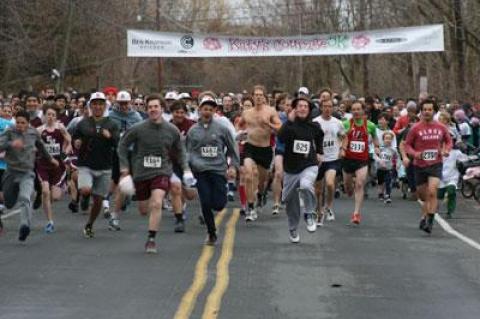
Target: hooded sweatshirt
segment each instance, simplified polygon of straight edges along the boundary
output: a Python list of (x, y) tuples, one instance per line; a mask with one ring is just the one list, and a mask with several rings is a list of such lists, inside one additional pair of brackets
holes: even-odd
[(120, 136), (123, 136), (124, 133), (134, 125), (137, 123), (142, 121), (143, 119), (137, 111), (130, 110), (126, 113), (123, 112), (115, 108), (109, 112), (109, 118), (115, 122), (118, 126), (120, 129)]

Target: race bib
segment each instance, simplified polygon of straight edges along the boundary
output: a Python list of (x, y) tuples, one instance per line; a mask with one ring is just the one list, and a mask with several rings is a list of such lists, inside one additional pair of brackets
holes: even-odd
[(214, 146), (203, 146), (205, 147), (201, 147), (201, 156), (207, 158), (216, 158), (218, 155), (218, 147)]
[(363, 153), (365, 150), (365, 142), (363, 141), (351, 141), (350, 144), (350, 151), (354, 153)]
[(434, 149), (429, 149), (431, 150), (426, 150), (423, 152), (422, 153), (422, 159), (426, 161), (433, 161), (437, 159), (438, 155), (438, 150)]
[(144, 167), (149, 168), (161, 168), (162, 161), (161, 157), (157, 156), (145, 156), (144, 159)]
[(309, 154), (310, 152), (310, 144), (312, 144), (308, 141), (294, 140), (294, 143), (293, 152), (299, 154)]
[(331, 148), (335, 146), (335, 140), (324, 140), (323, 143), (323, 148)]
[(391, 154), (383, 152), (380, 153), (380, 158), (381, 160), (390, 161), (392, 160), (392, 158)]
[(49, 144), (45, 144), (45, 147), (48, 153), (52, 156), (56, 156), (60, 155), (61, 148), (59, 143), (52, 144), (54, 143), (50, 144), (49, 142)]

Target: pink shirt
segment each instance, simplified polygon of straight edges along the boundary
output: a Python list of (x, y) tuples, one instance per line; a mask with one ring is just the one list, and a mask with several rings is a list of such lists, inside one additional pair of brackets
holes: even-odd
[[(414, 165), (420, 167), (427, 167), (438, 163), (442, 163), (442, 150), (446, 150), (450, 151), (452, 147), (452, 140), (450, 135), (446, 126), (436, 121), (428, 123), (422, 121), (415, 124), (408, 133), (405, 143), (406, 148), (406, 152), (414, 157)], [(422, 155), (422, 160), (416, 157), (420, 154)]]

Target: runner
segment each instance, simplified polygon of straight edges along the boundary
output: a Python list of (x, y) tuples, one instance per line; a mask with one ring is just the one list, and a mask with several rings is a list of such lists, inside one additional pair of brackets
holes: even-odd
[[(273, 190), (274, 199), (274, 203), (272, 209), (272, 214), (275, 215), (279, 214), (281, 205), (281, 195), (283, 187), (283, 179), (284, 175), (283, 162), (283, 157), (285, 149), (285, 145), (279, 140), (278, 136), (276, 136), (275, 147), (274, 170), (274, 178), (272, 186)], [(279, 118), (282, 123), (282, 125), (286, 123), (288, 119), (287, 117), (292, 109), (291, 104), (292, 100), (288, 94), (282, 94), (278, 96), (277, 105), (277, 110), (284, 110), (279, 112)]]
[[(174, 231), (178, 233), (181, 233), (185, 231), (185, 222), (186, 200), (192, 200), (195, 196), (195, 192), (185, 186), (187, 185), (182, 185), (183, 169), (178, 163), (179, 161), (175, 158), (176, 154), (172, 154), (173, 169), (173, 173), (170, 179), (170, 194), (172, 206), (176, 219)], [(183, 100), (178, 100), (173, 102), (170, 108), (172, 113), (172, 118), (171, 123), (176, 126), (180, 133), (183, 147), (186, 147), (185, 142), (187, 133), (195, 123), (195, 122), (187, 118), (187, 106)]]
[(48, 234), (54, 231), (54, 226), (52, 206), (52, 201), (58, 201), (61, 197), (66, 181), (66, 167), (63, 161), (66, 157), (66, 154), (71, 154), (71, 137), (62, 123), (57, 121), (58, 110), (53, 106), (47, 106), (44, 110), (46, 118), (46, 123), (37, 129), (48, 152), (52, 157), (56, 159), (59, 165), (52, 165), (50, 161), (41, 158), (36, 161), (36, 170), (41, 182), (42, 188), (42, 197), (43, 208), (47, 219), (47, 223), (44, 231)]
[(227, 156), (231, 158), (233, 167), (238, 168), (239, 164), (239, 158), (234, 139), (227, 128), (219, 122), (213, 116), (217, 105), (214, 99), (207, 95), (200, 101), (200, 116), (199, 123), (194, 125), (187, 134), (187, 150), (190, 156), (189, 163), (192, 170), (197, 181), (197, 187), (199, 195), (204, 219), (207, 226), (208, 236), (206, 242), (207, 245), (213, 245), (217, 242), (217, 237), (213, 211), (219, 211), (223, 209), (227, 202), (227, 181), (225, 177), (228, 165), (227, 160)]
[(417, 188), (417, 192), (422, 202), (422, 216), (419, 228), (427, 233), (432, 233), (433, 224), (438, 203), (437, 198), (437, 191), (442, 177), (443, 157), (448, 157), (452, 147), (452, 139), (446, 126), (433, 120), (433, 116), (437, 109), (437, 103), (429, 99), (425, 99), (420, 105), (421, 109), (421, 120), (411, 128), (406, 139), (405, 144), (406, 152), (414, 158), (413, 164), (415, 167), (415, 177)]
[[(104, 212), (109, 218), (109, 230), (113, 230), (117, 231), (121, 230), (119, 217), (123, 207), (126, 209), (126, 196), (119, 191), (118, 186), (120, 175), (119, 159), (116, 152), (114, 152), (112, 162), (112, 178), (109, 196), (104, 201), (103, 206)], [(125, 91), (118, 91), (116, 98), (116, 107), (109, 112), (109, 117), (120, 129), (120, 139), (125, 133), (125, 132), (135, 125), (143, 120), (136, 110), (131, 109), (131, 96), (129, 92)], [(114, 194), (114, 206), (113, 211), (109, 214), (109, 200), (110, 194)]]
[[(193, 182), (193, 177), (187, 166), (185, 151), (182, 145), (180, 134), (176, 127), (163, 119), (162, 113), (166, 106), (165, 101), (159, 95), (150, 95), (146, 100), (149, 119), (142, 122), (128, 130), (121, 140), (118, 147), (118, 154), (120, 162), (120, 169), (123, 179), (132, 173), (140, 214), (147, 215), (150, 211), (148, 230), (148, 237), (145, 247), (146, 253), (157, 253), (155, 241), (162, 215), (162, 203), (170, 187), (170, 179), (173, 173), (173, 166), (171, 154), (178, 154), (176, 158), (183, 171), (183, 177), (186, 184), (190, 186)], [(134, 145), (132, 156), (132, 172), (129, 168), (128, 149)]]
[(5, 198), (5, 206), (9, 209), (18, 204), (20, 211), (20, 216), (19, 241), (24, 242), (30, 233), (31, 221), (32, 216), (31, 197), (33, 192), (35, 175), (34, 170), (34, 164), (37, 150), (41, 156), (45, 158), (57, 167), (59, 163), (48, 153), (37, 131), (29, 126), (29, 113), (25, 111), (18, 111), (16, 115), (16, 126), (5, 131), (0, 137), (0, 152), (5, 150), (5, 161), (7, 164), (7, 169), (4, 174), (2, 182), (2, 188)]
[(379, 155), (374, 154), (374, 158), (376, 163), (377, 169), (378, 191), (378, 198), (384, 201), (385, 204), (391, 204), (391, 194), (394, 174), (400, 168), (400, 158), (395, 146), (393, 144), (395, 134), (391, 131), (386, 131), (382, 133), (382, 142), (379, 151)]
[(358, 225), (361, 221), (361, 210), (364, 199), (364, 188), (368, 173), (369, 155), (369, 151), (368, 147), (369, 141), (369, 135), (372, 139), (375, 153), (378, 155), (379, 145), (376, 135), (376, 126), (365, 118), (365, 104), (360, 101), (354, 101), (351, 106), (352, 119), (343, 122), (347, 137), (343, 139), (341, 151), (343, 175), (344, 179), (344, 186), (348, 195), (351, 196), (355, 193), (355, 208), (352, 214), (351, 223)]
[[(5, 208), (4, 203), (4, 199), (1, 184), (2, 178), (7, 167), (6, 163), (4, 159), (5, 155), (5, 152), (1, 152), (0, 155), (0, 235), (2, 234), (3, 230), (3, 224), (1, 218), (2, 213)], [(0, 119), (0, 134), (4, 132), (5, 130), (14, 125), (11, 121), (1, 118)]]
[(112, 164), (113, 154), (119, 138), (119, 128), (110, 118), (104, 117), (106, 105), (106, 96), (101, 92), (94, 92), (90, 98), (90, 107), (92, 115), (81, 120), (78, 124), (73, 136), (74, 143), (80, 146), (78, 161), (78, 168), (79, 172), (78, 185), (81, 195), (85, 198), (93, 197), (93, 204), (91, 208), (89, 218), (83, 230), (85, 238), (94, 238), (93, 225), (101, 211), (103, 199), (108, 195), (111, 177)]
[[(266, 104), (267, 100), (266, 90), (263, 86), (257, 85), (253, 90), (254, 107), (242, 113), (242, 117), (238, 124), (240, 126), (245, 123), (247, 135), (247, 142), (245, 145), (245, 157), (244, 164), (248, 206), (245, 218), (247, 222), (256, 220), (258, 215), (255, 206), (255, 194), (258, 190), (257, 197), (257, 209), (261, 208), (263, 199), (262, 196), (264, 192), (269, 170), (273, 159), (273, 153), (271, 145), (271, 136), (272, 130), (275, 132), (279, 130), (281, 126), (281, 122), (275, 109)], [(258, 175), (258, 181), (253, 177)]]
[(288, 217), (289, 231), (289, 238), (292, 243), (297, 243), (301, 240), (297, 230), (301, 215), (303, 214), (307, 227), (308, 232), (315, 232), (317, 227), (314, 215), (316, 206), (315, 185), (315, 181), (318, 174), (318, 165), (322, 162), (323, 148), (323, 133), (318, 123), (311, 122), (310, 114), (312, 109), (312, 105), (308, 99), (304, 97), (300, 97), (292, 101), (292, 110), (289, 115), (289, 120), (281, 128), (278, 135), (279, 140), (285, 144), (284, 161), (284, 185), (282, 197), (286, 204), (286, 209)]
[[(332, 116), (333, 112), (333, 101), (330, 99), (322, 99), (320, 102), (321, 115), (312, 120), (319, 124), (324, 134), (323, 145), (324, 159), (319, 168), (316, 185), (317, 207), (318, 216), (317, 225), (323, 227), (324, 220), (331, 221), (335, 221), (335, 215), (333, 209), (333, 203), (335, 191), (335, 184), (337, 172), (341, 170), (341, 165), (339, 157), (340, 150), (345, 134), (344, 126), (340, 120)], [(326, 193), (325, 206), (323, 206), (323, 193), (326, 185)]]

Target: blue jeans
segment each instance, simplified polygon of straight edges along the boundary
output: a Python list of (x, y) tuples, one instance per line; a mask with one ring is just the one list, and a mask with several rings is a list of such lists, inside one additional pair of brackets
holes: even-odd
[(197, 190), (199, 195), (201, 206), (203, 216), (209, 233), (212, 234), (216, 232), (216, 229), (213, 211), (221, 211), (227, 205), (227, 182), (226, 177), (217, 173), (208, 171), (206, 172), (196, 173), (194, 174), (197, 181)]

